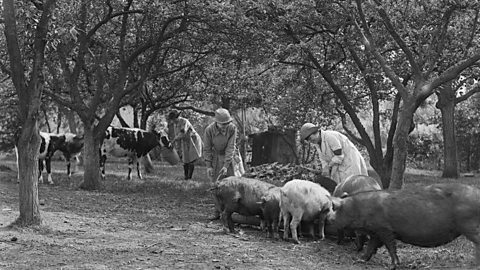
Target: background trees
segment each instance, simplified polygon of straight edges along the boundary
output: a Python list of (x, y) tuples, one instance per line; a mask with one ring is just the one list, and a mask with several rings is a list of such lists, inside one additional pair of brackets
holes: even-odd
[[(188, 80), (192, 66), (199, 62), (209, 50), (198, 43), (196, 38), (202, 34), (191, 27), (192, 23), (199, 20), (196, 12), (203, 9), (186, 2), (165, 2), (159, 3), (152, 1), (89, 1), (85, 0), (65, 7), (73, 11), (68, 16), (64, 16), (56, 22), (60, 26), (55, 39), (57, 49), (50, 59), (49, 71), (54, 83), (47, 94), (63, 105), (72, 109), (79, 115), (84, 127), (85, 143), (85, 180), (82, 187), (86, 189), (97, 189), (99, 185), (99, 173), (98, 151), (104, 132), (122, 105), (131, 104), (142, 111), (140, 124), (144, 129), (148, 118), (154, 110), (179, 102), (177, 98), (188, 95), (184, 82), (180, 83), (181, 78)], [(69, 32), (64, 30), (64, 24), (71, 25)], [(62, 9), (61, 14), (67, 14)], [(73, 15), (74, 20), (68, 19)]]
[[(479, 60), (476, 41), (472, 36), (478, 37), (477, 19), (477, 2), (456, 1), (428, 3), (423, 1), (412, 1), (400, 4), (394, 1), (355, 1), (343, 2), (335, 1), (297, 2), (293, 4), (276, 1), (265, 5), (252, 3), (249, 10), (259, 25), (276, 33), (278, 48), (277, 58), (279, 62), (302, 68), (315, 70), (329, 86), (341, 106), (337, 108), (340, 116), (347, 114), (356, 129), (355, 133), (350, 132), (351, 137), (356, 138), (368, 151), (371, 165), (380, 174), (384, 187), (401, 188), (407, 153), (406, 144), (408, 135), (413, 125), (413, 116), (419, 106), (440, 86), (455, 79)], [(359, 116), (360, 110), (371, 108), (372, 113), (371, 138)], [(380, 122), (383, 117), (389, 118), (388, 138), (382, 138)], [(380, 112), (382, 102), (389, 102), (391, 110)]]

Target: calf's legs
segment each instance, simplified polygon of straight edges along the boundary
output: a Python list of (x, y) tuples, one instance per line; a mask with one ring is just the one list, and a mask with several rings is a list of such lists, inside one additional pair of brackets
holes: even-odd
[(54, 183), (51, 176), (51, 157), (47, 157), (45, 160), (46, 166), (47, 176), (47, 180), (49, 184), (54, 184)]
[(100, 160), (101, 176), (102, 180), (105, 180), (105, 167), (106, 159), (107, 159), (106, 155), (101, 155), (100, 153)]
[(42, 176), (43, 169), (44, 163), (43, 165), (43, 160), (39, 159), (38, 162), (39, 174), (38, 183), (43, 183), (43, 174)]

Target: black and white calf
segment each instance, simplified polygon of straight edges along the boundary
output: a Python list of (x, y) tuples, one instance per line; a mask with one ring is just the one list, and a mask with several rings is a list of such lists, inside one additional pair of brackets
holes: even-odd
[(64, 156), (67, 163), (67, 174), (69, 178), (72, 172), (71, 170), (71, 158), (73, 157), (77, 160), (79, 155), (82, 150), (84, 142), (83, 137), (76, 135), (72, 133), (58, 134), (52, 133), (40, 132), (41, 140), (39, 160), (39, 183), (43, 183), (43, 178), (42, 174), (43, 168), (43, 161), (45, 161), (45, 165), (47, 173), (47, 179), (48, 183), (53, 184), (51, 176), (51, 161), (52, 157), (57, 150), (61, 151)]
[(138, 178), (142, 179), (142, 175), (139, 166), (138, 159), (145, 156), (154, 148), (158, 146), (163, 147), (170, 147), (170, 142), (164, 130), (159, 133), (155, 131), (151, 131), (151, 132), (137, 128), (131, 128), (115, 127), (109, 126), (105, 133), (105, 137), (101, 148), (100, 165), (102, 173), (102, 178), (105, 178), (105, 163), (107, 156), (122, 157), (127, 157), (129, 169), (128, 172), (128, 180), (132, 179), (131, 175), (132, 165), (135, 161), (137, 167)]
[[(83, 136), (81, 136), (71, 133), (67, 133), (63, 134), (59, 134), (57, 135), (66, 137), (64, 143), (60, 143), (57, 150), (61, 151), (67, 163), (67, 174), (70, 179), (73, 172), (76, 171), (76, 167), (79, 161), (78, 158), (83, 148), (84, 144), (84, 140)], [(72, 157), (75, 161), (74, 165), (75, 169), (71, 171), (71, 163)]]
[[(51, 158), (57, 149), (59, 145), (65, 142), (65, 137), (60, 136), (56, 136), (55, 134), (43, 132), (40, 132), (40, 136), (41, 140), (38, 160), (39, 176), (38, 182), (43, 184), (43, 177), (42, 173), (43, 169), (43, 162), (45, 161), (46, 168), (47, 172), (47, 180), (50, 184), (54, 184), (51, 177)], [(19, 180), (18, 152), (17, 147), (15, 147), (17, 159), (17, 170), (18, 174), (17, 178), (18, 182)]]
[[(53, 181), (51, 175), (51, 161), (52, 157), (57, 150), (60, 150), (63, 154), (67, 162), (67, 173), (69, 177), (71, 176), (70, 165), (70, 161), (72, 157), (76, 158), (82, 150), (83, 146), (83, 138), (77, 135), (71, 133), (61, 134), (50, 133), (44, 132), (40, 132), (41, 141), (40, 146), (38, 162), (39, 173), (39, 177), (38, 182), (43, 184), (43, 176), (42, 174), (45, 161), (45, 166), (47, 173), (47, 179), (48, 183), (53, 184)], [(18, 170), (18, 152), (16, 146), (15, 148), (17, 156), (17, 172)], [(17, 178), (19, 181), (19, 176)]]
[(53, 155), (60, 145), (65, 142), (65, 136), (58, 136), (57, 134), (42, 132), (40, 132), (41, 141), (40, 148), (38, 164), (39, 172), (39, 177), (38, 182), (43, 184), (43, 174), (42, 176), (44, 162), (45, 160), (45, 165), (47, 173), (47, 180), (49, 184), (54, 184), (51, 175), (51, 159)]

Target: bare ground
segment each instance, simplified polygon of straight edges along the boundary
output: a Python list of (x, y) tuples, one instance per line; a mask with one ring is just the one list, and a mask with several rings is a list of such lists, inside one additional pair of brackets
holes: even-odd
[[(69, 180), (65, 175), (64, 164), (54, 163), (54, 185), (39, 184), (39, 194), (41, 205), (42, 225), (28, 228), (8, 227), (19, 216), (18, 186), (12, 161), (0, 160), (0, 164), (13, 169), (0, 171), (0, 269), (385, 269), (391, 260), (383, 247), (368, 263), (357, 262), (359, 256), (351, 242), (343, 245), (337, 245), (334, 238), (330, 237), (323, 241), (313, 241), (309, 239), (300, 239), (302, 243), (298, 245), (283, 241), (268, 239), (256, 226), (240, 226), (238, 234), (224, 234), (220, 222), (211, 222), (206, 219), (212, 212), (213, 204), (208, 189), (210, 185), (206, 180), (204, 167), (197, 168), (191, 181), (181, 180), (183, 169), (179, 166), (169, 166), (162, 163), (155, 164), (156, 173), (146, 176), (144, 180), (126, 181), (125, 176), (126, 167), (118, 163), (110, 163), (107, 168), (107, 178), (101, 191), (90, 192), (77, 189), (82, 177), (81, 171)], [(398, 254), (402, 263), (401, 269), (464, 269), (473, 268), (473, 244), (462, 237), (449, 244), (438, 248), (424, 249), (398, 243)], [(407, 184), (428, 183), (439, 179), (431, 175), (410, 175)], [(455, 180), (476, 184), (480, 177)]]

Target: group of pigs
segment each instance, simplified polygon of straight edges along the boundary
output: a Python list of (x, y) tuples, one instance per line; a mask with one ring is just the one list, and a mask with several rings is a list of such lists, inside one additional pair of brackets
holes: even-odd
[(476, 252), (476, 263), (480, 266), (480, 189), (467, 185), (454, 183), (450, 184), (436, 184), (392, 191), (383, 189), (375, 179), (368, 176), (356, 175), (348, 178), (338, 185), (332, 184), (333, 181), (327, 178), (317, 183), (305, 180), (294, 179), (280, 187), (256, 179), (232, 176), (217, 182), (212, 190), (226, 231), (234, 232), (233, 212), (245, 216), (258, 216), (271, 238), (278, 232), (279, 225), (283, 221), (283, 239), (288, 240), (290, 233), (294, 243), (299, 243), (297, 231), (300, 224), (307, 225), (309, 234), (315, 238), (315, 224), (318, 225), (318, 234), (321, 240), (325, 238), (325, 223), (337, 230), (338, 244), (342, 240), (345, 232), (355, 236), (355, 243), (358, 251), (362, 250), (364, 243), (368, 240), (366, 251), (362, 259), (369, 260), (381, 246), (385, 245), (391, 257), (391, 268), (395, 268), (400, 263), (396, 251), (395, 239), (410, 244), (425, 247), (436, 247), (447, 243), (462, 235), (474, 243)]

